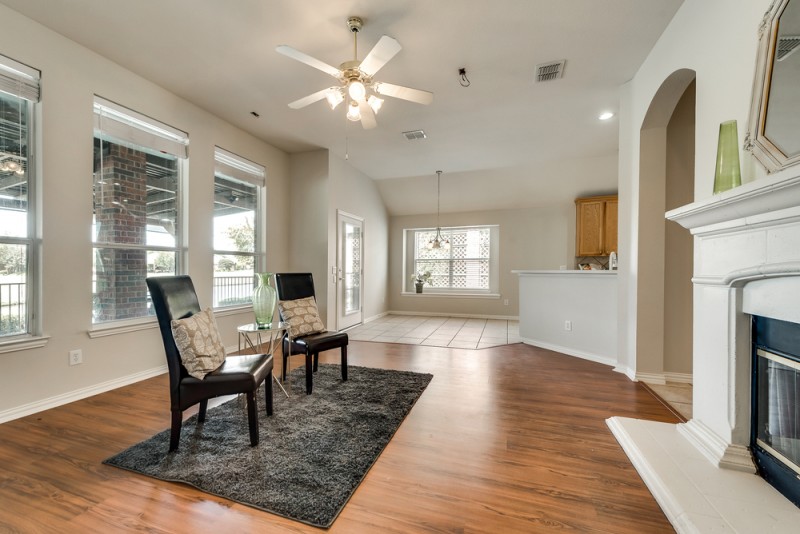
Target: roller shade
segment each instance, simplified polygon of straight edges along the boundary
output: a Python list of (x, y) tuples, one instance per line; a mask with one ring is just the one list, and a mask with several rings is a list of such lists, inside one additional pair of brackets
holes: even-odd
[(158, 152), (163, 152), (179, 158), (188, 158), (189, 134), (95, 95), (94, 106), (94, 125), (95, 135), (111, 138), (132, 143), (138, 146), (148, 147)]
[(0, 54), (0, 91), (33, 102), (39, 102), (40, 98), (40, 72), (36, 70)]
[(266, 173), (264, 167), (218, 147), (215, 147), (215, 173), (227, 177), (232, 178), (261, 187), (265, 186)]

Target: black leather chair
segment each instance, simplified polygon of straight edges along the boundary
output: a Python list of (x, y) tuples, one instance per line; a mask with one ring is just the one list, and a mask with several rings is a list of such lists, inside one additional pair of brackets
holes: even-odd
[[(347, 333), (326, 331), (295, 338), (290, 338), (287, 332), (283, 339), (282, 380), (286, 381), (288, 355), (305, 354), (305, 367), (306, 393), (311, 394), (313, 389), (312, 368), (312, 357), (313, 359), (313, 371), (316, 372), (318, 368), (319, 353), (330, 349), (341, 348), (341, 368), (342, 380), (347, 381), (347, 346), (349, 342)], [(313, 278), (311, 273), (276, 273), (275, 278), (278, 299), (282, 301), (293, 300), (310, 297), (315, 297)], [(280, 320), (284, 320), (282, 314)]]
[(248, 420), (251, 445), (258, 445), (259, 438), (256, 398), (255, 394), (261, 384), (265, 383), (266, 409), (267, 415), (272, 415), (273, 407), (272, 381), (273, 357), (267, 354), (228, 356), (221, 366), (200, 380), (189, 375), (182, 363), (171, 329), (171, 320), (185, 318), (201, 311), (194, 287), (189, 276), (166, 276), (146, 279), (161, 332), (168, 364), (172, 419), (169, 451), (177, 450), (179, 443), (183, 411), (199, 402), (198, 423), (205, 420), (208, 399), (220, 396), (244, 393), (247, 399)]

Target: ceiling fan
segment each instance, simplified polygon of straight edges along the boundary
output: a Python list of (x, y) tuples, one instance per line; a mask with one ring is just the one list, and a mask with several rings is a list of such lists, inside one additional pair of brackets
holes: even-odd
[(366, 130), (377, 126), (375, 115), (383, 105), (383, 100), (376, 95), (388, 96), (426, 105), (432, 103), (433, 93), (427, 91), (376, 81), (372, 77), (402, 49), (398, 41), (384, 34), (362, 61), (358, 60), (357, 36), (363, 25), (362, 19), (358, 17), (349, 17), (346, 24), (354, 36), (354, 59), (343, 63), (337, 68), (286, 45), (281, 45), (276, 48), (277, 52), (325, 72), (338, 80), (341, 85), (323, 89), (289, 104), (291, 109), (299, 109), (326, 98), (332, 110), (347, 99), (348, 103), (347, 118), (353, 121), (359, 121)]

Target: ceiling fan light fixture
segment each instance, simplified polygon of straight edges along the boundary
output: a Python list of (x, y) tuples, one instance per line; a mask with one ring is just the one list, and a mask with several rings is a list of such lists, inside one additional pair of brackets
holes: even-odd
[(381, 108), (384, 100), (375, 96), (376, 95), (371, 95), (367, 100), (368, 105), (372, 108), (373, 112), (377, 114)]
[(340, 89), (330, 89), (326, 94), (326, 98), (331, 110), (334, 110), (340, 103), (344, 101), (344, 97), (342, 94)]
[(350, 121), (357, 122), (361, 120), (361, 114), (357, 102), (351, 100), (350, 105), (347, 113), (347, 117)]
[(363, 83), (357, 79), (355, 80), (351, 80), (348, 85), (348, 92), (350, 96), (353, 100), (359, 101), (364, 99), (366, 95), (366, 89)]

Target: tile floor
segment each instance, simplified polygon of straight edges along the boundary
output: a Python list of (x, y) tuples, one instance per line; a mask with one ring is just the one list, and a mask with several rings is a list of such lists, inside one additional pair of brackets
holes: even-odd
[(347, 330), (350, 340), (411, 344), (456, 348), (479, 349), (520, 342), (518, 321), (413, 315), (395, 315), (391, 314)]
[(687, 420), (692, 419), (692, 404), (693, 388), (692, 384), (669, 382), (665, 384), (654, 384), (646, 382), (647, 386), (651, 388), (661, 399), (667, 403)]

